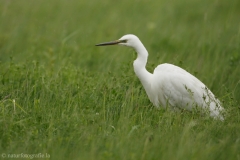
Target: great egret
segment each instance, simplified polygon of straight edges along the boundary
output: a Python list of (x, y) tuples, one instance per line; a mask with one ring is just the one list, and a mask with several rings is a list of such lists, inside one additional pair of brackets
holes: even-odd
[(153, 73), (149, 73), (146, 69), (146, 65), (148, 57), (148, 53), (146, 49), (137, 36), (130, 34), (122, 36), (119, 40), (97, 44), (96, 46), (115, 45), (117, 44), (120, 45), (131, 47), (137, 52), (137, 58), (134, 62), (133, 65), (135, 73), (141, 82), (151, 102), (157, 107), (161, 106), (165, 108), (168, 107), (174, 110), (180, 110), (184, 109), (192, 111), (194, 109), (203, 109), (208, 111), (212, 117), (223, 120), (224, 120), (221, 111), (225, 110), (221, 106), (219, 100), (215, 98), (214, 94), (199, 80), (197, 78), (178, 66), (166, 63), (158, 65), (155, 69)]

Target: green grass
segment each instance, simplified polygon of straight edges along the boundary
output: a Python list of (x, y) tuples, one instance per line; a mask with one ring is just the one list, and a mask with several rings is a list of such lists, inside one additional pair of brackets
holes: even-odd
[[(240, 159), (240, 33), (240, 0), (224, 1), (191, 0), (129, 1), (95, 1), (80, 0), (20, 1), (2, 0), (0, 4), (0, 126), (0, 158), (5, 153), (7, 157), (13, 154), (49, 154), (52, 159), (79, 159), (83, 160), (110, 159), (157, 159)], [(158, 64), (166, 62), (178, 65), (195, 75), (207, 85), (222, 102), (227, 114), (224, 122), (217, 121), (205, 116), (201, 116), (195, 113), (174, 113), (167, 110), (158, 110), (152, 106), (141, 84), (134, 74), (132, 64), (136, 56), (132, 50), (124, 47), (94, 47), (96, 43), (117, 39), (128, 33), (136, 34), (142, 41), (150, 53), (147, 69), (152, 72)]]

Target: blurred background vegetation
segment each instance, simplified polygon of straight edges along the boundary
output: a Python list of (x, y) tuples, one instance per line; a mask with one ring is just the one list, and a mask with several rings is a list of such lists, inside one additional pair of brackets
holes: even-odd
[[(93, 45), (99, 42), (117, 39), (126, 34), (131, 33), (137, 35), (142, 41), (150, 53), (149, 60), (149, 69), (152, 70), (157, 65), (164, 62), (172, 63), (180, 65), (191, 72), (199, 72), (199, 78), (211, 86), (220, 87), (225, 84), (229, 87), (233, 89), (239, 79), (235, 78), (239, 73), (239, 69), (236, 69), (239, 64), (239, 59), (240, 33), (239, 28), (240, 2), (236, 0), (230, 2), (222, 0), (209, 1), (189, 0), (181, 1), (173, 0), (149, 1), (143, 0), (114, 2), (109, 0), (101, 2), (94, 0), (90, 2), (86, 1), (78, 1), (72, 0), (68, 1), (62, 0), (56, 1), (52, 0), (47, 2), (41, 1), (10, 1), (1, 1), (0, 46), (0, 59), (2, 63), (10, 61), (11, 57), (14, 62), (21, 63), (34, 60), (39, 62), (46, 67), (52, 69), (56, 69), (64, 65), (70, 64), (90, 72), (104, 72), (108, 71), (117, 72), (124, 62), (132, 62), (135, 57), (128, 53), (128, 50), (120, 49), (119, 47), (97, 48)], [(240, 96), (238, 87), (237, 95)]]

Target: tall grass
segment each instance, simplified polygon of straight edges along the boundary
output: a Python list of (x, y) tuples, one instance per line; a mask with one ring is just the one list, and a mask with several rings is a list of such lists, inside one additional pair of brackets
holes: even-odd
[[(0, 1), (0, 127), (0, 157), (10, 159), (13, 154), (22, 154), (31, 155), (41, 153), (50, 155), (52, 159), (182, 159), (240, 159), (240, 104), (239, 100), (240, 96), (240, 23), (239, 19), (240, 11), (240, 4), (238, 0), (226, 1), (222, 0), (214, 1), (201, 0), (141, 1), (122, 1), (118, 2), (107, 0), (103, 2), (97, 1), (66, 1), (62, 0), (40, 1), (9, 1)], [(172, 63), (180, 66), (196, 76), (206, 84), (222, 102), (227, 112), (225, 122), (217, 121), (205, 116), (187, 112), (176, 113), (166, 110), (154, 108), (148, 99), (143, 88), (133, 72), (132, 63), (136, 56), (132, 50), (115, 46), (102, 48), (93, 47), (97, 43), (116, 39), (127, 33), (136, 34), (142, 41), (150, 53), (147, 67), (150, 72), (160, 63)]]

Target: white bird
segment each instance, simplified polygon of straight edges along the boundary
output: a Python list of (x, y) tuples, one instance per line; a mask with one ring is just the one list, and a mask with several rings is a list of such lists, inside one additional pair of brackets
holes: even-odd
[(203, 110), (209, 112), (210, 116), (220, 120), (224, 120), (222, 113), (224, 109), (221, 105), (219, 100), (215, 98), (214, 94), (199, 80), (188, 72), (181, 68), (177, 66), (170, 64), (166, 63), (158, 65), (154, 70), (153, 74), (146, 70), (146, 66), (148, 57), (148, 53), (146, 49), (142, 43), (137, 36), (130, 34), (122, 36), (119, 40), (97, 44), (96, 46), (115, 45), (117, 44), (120, 45), (131, 47), (137, 52), (137, 58), (134, 62), (133, 65), (135, 73), (141, 82), (150, 100), (157, 108), (160, 106), (166, 108), (168, 107), (174, 110), (187, 110), (191, 111), (197, 109)]

